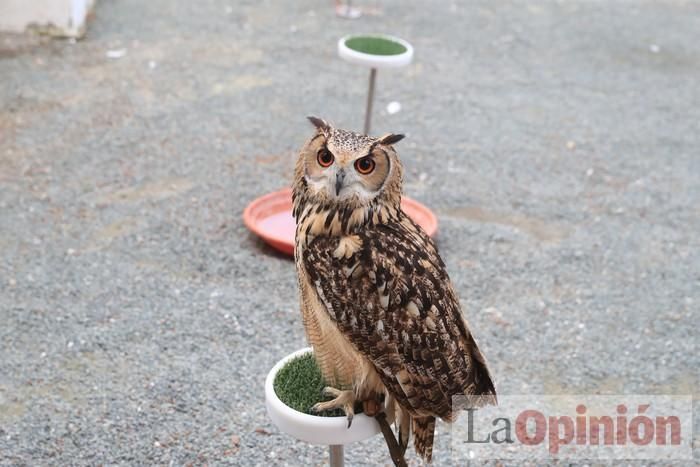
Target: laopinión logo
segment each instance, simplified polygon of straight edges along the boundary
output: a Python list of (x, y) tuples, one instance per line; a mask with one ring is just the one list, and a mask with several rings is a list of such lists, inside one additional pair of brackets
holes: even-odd
[(692, 459), (692, 396), (664, 395), (619, 395), (613, 396), (579, 395), (540, 396), (536, 395), (517, 395), (513, 396), (499, 396), (499, 406), (481, 406), (477, 397), (466, 398), (459, 396), (453, 398), (453, 405), (461, 414), (451, 427), (453, 461), (458, 462), (477, 458), (486, 459), (543, 459), (547, 458), (596, 459), (655, 459), (659, 460)]

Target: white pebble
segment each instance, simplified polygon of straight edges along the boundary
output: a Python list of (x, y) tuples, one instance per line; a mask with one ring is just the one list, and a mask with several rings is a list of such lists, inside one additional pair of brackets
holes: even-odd
[(122, 49), (118, 49), (108, 50), (106, 53), (106, 57), (112, 59), (117, 59), (121, 58), (126, 55), (127, 51), (125, 48), (120, 48)]
[(389, 114), (395, 114), (401, 111), (401, 105), (398, 101), (393, 101), (388, 104), (386, 109)]

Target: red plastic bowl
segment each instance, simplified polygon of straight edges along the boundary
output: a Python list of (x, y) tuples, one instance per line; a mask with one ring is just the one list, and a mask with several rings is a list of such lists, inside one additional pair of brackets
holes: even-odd
[[(286, 254), (293, 255), (295, 231), (295, 221), (292, 215), (292, 200), (290, 187), (270, 193), (256, 199), (247, 206), (243, 213), (243, 220), (247, 227), (274, 248)], [(402, 209), (432, 237), (437, 233), (437, 220), (434, 214), (424, 205), (406, 197), (402, 197)]]

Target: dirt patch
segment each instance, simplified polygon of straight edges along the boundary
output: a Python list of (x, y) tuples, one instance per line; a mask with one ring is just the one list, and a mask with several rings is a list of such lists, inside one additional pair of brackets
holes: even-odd
[(544, 242), (556, 242), (560, 241), (568, 235), (568, 231), (561, 226), (550, 224), (538, 219), (515, 214), (500, 213), (488, 211), (476, 206), (466, 206), (445, 211), (447, 215), (458, 218), (477, 222), (498, 224), (513, 227)]

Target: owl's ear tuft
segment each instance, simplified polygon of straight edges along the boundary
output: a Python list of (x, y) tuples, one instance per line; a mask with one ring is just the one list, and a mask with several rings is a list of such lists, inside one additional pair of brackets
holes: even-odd
[(322, 131), (330, 129), (330, 125), (324, 120), (320, 118), (313, 116), (307, 116), (307, 119), (318, 129)]
[(386, 145), (391, 145), (396, 143), (402, 140), (405, 136), (406, 135), (400, 134), (392, 134), (390, 133), (379, 138), (379, 143)]

